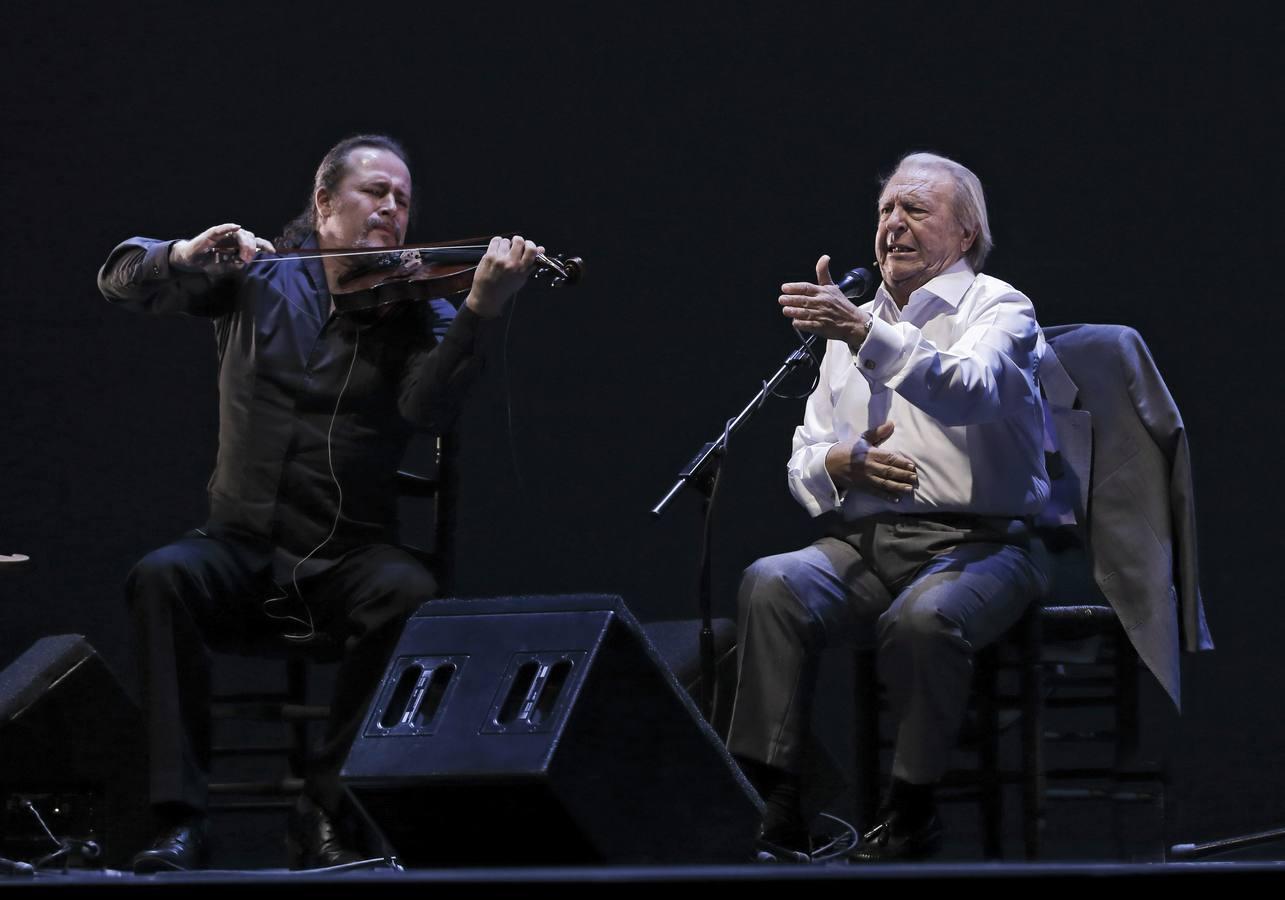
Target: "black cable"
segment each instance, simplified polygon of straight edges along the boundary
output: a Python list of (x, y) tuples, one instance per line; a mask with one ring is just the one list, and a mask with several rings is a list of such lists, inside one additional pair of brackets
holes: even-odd
[(860, 837), (855, 827), (846, 821), (828, 813), (822, 813), (822, 817), (840, 825), (842, 829), (839, 833), (829, 836), (828, 842), (811, 852), (811, 859), (813, 863), (824, 862), (845, 857), (857, 847)]
[(32, 872), (61, 860), (65, 871), (72, 857), (78, 856), (87, 862), (94, 862), (101, 857), (101, 847), (94, 841), (86, 839), (66, 838), (60, 839), (53, 834), (32, 802), (24, 798), (21, 805), (33, 815), (45, 834), (58, 848), (42, 857), (33, 864), (13, 863), (14, 871), (10, 874), (28, 874), (23, 867), (30, 866)]

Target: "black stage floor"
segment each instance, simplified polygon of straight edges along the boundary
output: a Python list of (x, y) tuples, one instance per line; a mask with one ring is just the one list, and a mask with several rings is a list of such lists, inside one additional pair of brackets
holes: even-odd
[[(242, 888), (263, 888), (310, 899), (335, 896), (408, 896), (476, 900), (480, 897), (564, 898), (606, 894), (608, 900), (640, 895), (655, 900), (659, 892), (683, 888), (689, 894), (728, 888), (741, 900), (748, 895), (788, 899), (791, 889), (806, 890), (808, 900), (830, 893), (850, 900), (864, 885), (897, 882), (958, 883), (960, 887), (985, 889), (991, 896), (1009, 894), (1029, 900), (1031, 890), (1088, 892), (1100, 886), (1137, 888), (1149, 885), (1210, 887), (1221, 881), (1230, 891), (1261, 884), (1278, 890), (1285, 886), (1285, 842), (1270, 843), (1219, 856), (1217, 861), (1167, 863), (1164, 848), (1176, 841), (1209, 840), (1217, 834), (1174, 834), (1155, 807), (1089, 803), (1051, 808), (1043, 846), (1043, 863), (1022, 863), (1017, 811), (1010, 808), (1004, 843), (1005, 862), (983, 860), (976, 814), (968, 803), (942, 807), (948, 835), (939, 861), (909, 865), (855, 866), (839, 862), (804, 866), (781, 864), (714, 866), (588, 866), (528, 868), (508, 867), (360, 871), (343, 873), (293, 872), (284, 869), (284, 811), (222, 812), (212, 818), (212, 870), (141, 877), (125, 872), (73, 869), (67, 874), (48, 870), (24, 877), (0, 875), (0, 891), (55, 891), (58, 897), (110, 891), (120, 894), (206, 896)], [(497, 833), (496, 860), (504, 859), (503, 843)]]
[(761, 865), (709, 867), (605, 867), (370, 871), (329, 874), (275, 870), (238, 871), (225, 870), (146, 876), (115, 872), (40, 872), (33, 876), (0, 878), (0, 891), (27, 894), (43, 891), (61, 897), (95, 894), (163, 896), (224, 896), (236, 889), (271, 890), (282, 900), (291, 895), (321, 898), (354, 896), (438, 898), (541, 898), (658, 896), (658, 892), (681, 890), (688, 895), (727, 889), (738, 896), (788, 897), (788, 891), (806, 891), (809, 899), (826, 896), (855, 897), (853, 892), (880, 885), (905, 889), (911, 882), (986, 890), (989, 898), (1008, 896), (1029, 898), (1032, 891), (1082, 894), (1099, 889), (1122, 888), (1135, 890), (1176, 888), (1242, 890), (1252, 886), (1278, 889), (1285, 884), (1285, 862), (1227, 862), (1124, 864), (989, 863), (862, 866), (835, 864), (805, 866)]

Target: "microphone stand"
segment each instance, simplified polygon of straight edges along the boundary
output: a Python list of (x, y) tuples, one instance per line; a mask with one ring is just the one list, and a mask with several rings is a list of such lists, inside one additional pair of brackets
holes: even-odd
[(809, 335), (762, 386), (752, 400), (732, 419), (726, 423), (722, 432), (715, 440), (706, 442), (680, 472), (676, 481), (663, 498), (651, 510), (652, 516), (659, 517), (686, 485), (701, 493), (702, 536), (698, 582), (698, 599), (701, 616), (700, 649), (701, 680), (700, 685), (700, 709), (707, 721), (711, 721), (713, 712), (713, 687), (715, 679), (715, 654), (712, 618), (712, 575), (711, 552), (712, 514), (722, 463), (731, 436), (739, 432), (779, 384), (802, 365), (813, 359), (811, 351), (817, 335)]
[[(702, 538), (699, 567), (698, 598), (701, 616), (700, 651), (701, 682), (700, 693), (700, 709), (707, 721), (712, 721), (715, 672), (715, 654), (712, 618), (712, 572), (711, 555), (712, 515), (722, 463), (731, 436), (742, 428), (782, 381), (807, 361), (815, 359), (811, 351), (818, 335), (809, 334), (801, 343), (769, 379), (763, 382), (760, 390), (738, 415), (726, 422), (721, 435), (704, 445), (680, 472), (675, 483), (650, 512), (658, 518), (684, 487), (689, 485), (701, 493)], [(870, 269), (856, 268), (848, 271), (836, 285), (846, 298), (856, 302), (879, 282)]]
[[(18, 876), (29, 877), (34, 875), (35, 867), (28, 862), (17, 860), (12, 860), (0, 855), (0, 876)], [(0, 554), (0, 575), (15, 573), (28, 568), (29, 557), (24, 554), (14, 553), (16, 554)]]

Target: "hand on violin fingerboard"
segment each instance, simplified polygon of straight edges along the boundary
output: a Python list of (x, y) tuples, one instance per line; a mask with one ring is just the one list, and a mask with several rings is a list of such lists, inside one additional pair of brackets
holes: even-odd
[(545, 248), (518, 235), (512, 238), (492, 237), (485, 255), (478, 264), (470, 292), (465, 302), (474, 312), (486, 317), (500, 316), (509, 299), (522, 288), (536, 267), (537, 257), (545, 252)]
[(236, 224), (228, 223), (211, 227), (190, 240), (179, 240), (170, 247), (170, 265), (182, 271), (202, 271), (209, 275), (223, 275), (240, 268), (252, 260), (260, 252), (276, 252), (271, 243)]

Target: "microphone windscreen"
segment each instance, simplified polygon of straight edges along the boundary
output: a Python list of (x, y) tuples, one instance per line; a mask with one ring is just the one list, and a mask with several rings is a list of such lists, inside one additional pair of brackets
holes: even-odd
[(870, 291), (876, 282), (874, 275), (868, 268), (855, 268), (848, 271), (838, 282), (837, 286), (844, 295), (852, 300), (860, 299)]

